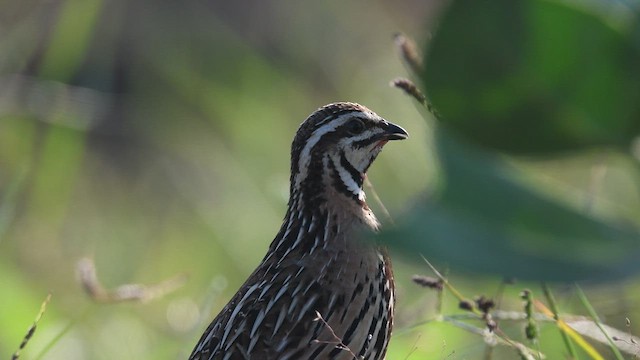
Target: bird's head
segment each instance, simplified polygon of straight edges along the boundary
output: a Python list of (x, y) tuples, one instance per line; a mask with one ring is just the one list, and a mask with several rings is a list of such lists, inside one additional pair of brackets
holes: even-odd
[(388, 141), (406, 139), (409, 134), (399, 126), (389, 122), (362, 105), (343, 102), (327, 105), (319, 109), (307, 118), (300, 126), (292, 144), (291, 185), (292, 196), (298, 191), (319, 195), (325, 193), (321, 187), (332, 186), (339, 193), (364, 204), (364, 193), (361, 188), (367, 170)]

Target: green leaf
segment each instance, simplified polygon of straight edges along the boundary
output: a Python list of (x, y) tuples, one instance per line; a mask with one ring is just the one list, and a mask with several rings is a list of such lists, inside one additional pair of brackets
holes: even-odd
[(457, 0), (451, 5), (443, 17), (428, 48), (423, 79), (433, 104), (443, 116), (443, 123), (466, 140), (482, 146), (516, 154), (543, 155), (595, 146), (615, 146), (627, 149), (632, 140), (640, 134), (640, 35), (639, 15), (628, 5), (615, 1), (575, 2), (543, 0), (495, 0), (491, 1)]
[(395, 228), (381, 235), (384, 242), (412, 254), (419, 253), (428, 258), (448, 263), (451, 267), (482, 273), (489, 272), (526, 279), (557, 281), (572, 281), (584, 279), (614, 279), (637, 272), (640, 268), (640, 231), (631, 225), (606, 223), (566, 207), (528, 189), (516, 181), (515, 170), (511, 169), (498, 157), (463, 144), (442, 131), (436, 134), (437, 148), (444, 176), (442, 188), (434, 198), (424, 200), (410, 212), (408, 219)]

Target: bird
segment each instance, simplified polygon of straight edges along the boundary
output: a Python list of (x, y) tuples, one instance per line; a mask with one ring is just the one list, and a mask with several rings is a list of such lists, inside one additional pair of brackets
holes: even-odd
[(391, 264), (386, 250), (365, 236), (379, 230), (380, 223), (366, 202), (363, 186), (368, 169), (388, 141), (407, 139), (409, 134), (401, 127), (386, 120), (362, 105), (349, 102), (338, 102), (326, 105), (316, 110), (299, 126), (291, 146), (290, 195), (284, 220), (262, 261), (207, 328), (191, 353), (189, 360), (232, 359), (336, 359), (358, 359), (373, 360), (384, 359), (392, 331), (395, 300), (395, 288)]

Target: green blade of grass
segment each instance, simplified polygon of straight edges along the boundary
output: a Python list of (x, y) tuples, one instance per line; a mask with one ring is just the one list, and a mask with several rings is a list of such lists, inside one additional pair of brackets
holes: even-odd
[(624, 360), (624, 358), (615, 344), (609, 335), (602, 326), (601, 320), (588, 300), (586, 296), (582, 290), (579, 285), (576, 285), (577, 294), (581, 302), (598, 328), (599, 328), (606, 338), (613, 353), (616, 359), (617, 360)]
[[(604, 360), (604, 357), (589, 343), (578, 333), (566, 323), (561, 319), (559, 319), (554, 321), (559, 329), (564, 332), (581, 348), (594, 360)], [(549, 318), (553, 318), (553, 312), (545, 306), (541, 301), (535, 300), (534, 303), (537, 309), (543, 314), (549, 317)]]
[[(557, 322), (559, 319), (559, 313), (556, 301), (547, 284), (542, 282), (541, 286), (544, 294), (548, 302), (553, 313), (553, 317)], [(571, 359), (579, 360), (579, 358), (576, 351), (573, 343), (569, 337), (564, 331), (560, 331), (561, 336), (567, 350)]]

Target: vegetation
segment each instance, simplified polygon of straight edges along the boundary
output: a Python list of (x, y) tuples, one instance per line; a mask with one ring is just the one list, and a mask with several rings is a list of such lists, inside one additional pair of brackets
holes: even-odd
[[(378, 240), (391, 247), (398, 286), (397, 319), (389, 359), (592, 359), (638, 358), (640, 221), (640, 22), (638, 1), (591, 1), (587, 3), (548, 0), (456, 1), (449, 8), (438, 2), (316, 2), (255, 2), (251, 4), (188, 2), (69, 0), (46, 3), (30, 0), (1, 4), (0, 73), (0, 319), (0, 356), (30, 359), (185, 359), (205, 326), (258, 263), (279, 226), (287, 201), (290, 142), (298, 124), (315, 108), (338, 99), (359, 102), (407, 129), (411, 140), (387, 146), (370, 172), (369, 202), (386, 226)], [(403, 36), (391, 37), (399, 31), (417, 39), (417, 46)]]

